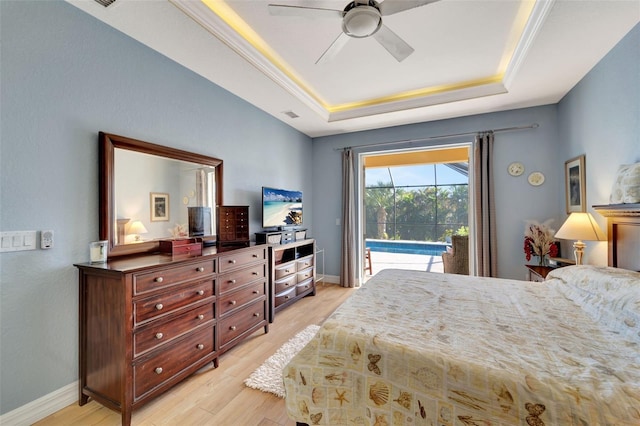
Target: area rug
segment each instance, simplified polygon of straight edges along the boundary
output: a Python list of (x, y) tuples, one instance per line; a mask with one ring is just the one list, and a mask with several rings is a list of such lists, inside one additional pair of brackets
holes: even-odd
[(285, 391), (283, 383), (283, 372), (284, 368), (288, 363), (315, 335), (320, 328), (318, 325), (310, 325), (302, 331), (298, 333), (281, 347), (248, 377), (244, 382), (247, 387), (271, 393), (281, 398), (285, 398)]

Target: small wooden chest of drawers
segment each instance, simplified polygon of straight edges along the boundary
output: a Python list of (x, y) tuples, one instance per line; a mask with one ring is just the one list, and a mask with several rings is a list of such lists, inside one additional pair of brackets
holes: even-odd
[(217, 211), (218, 217), (216, 222), (217, 224), (217, 233), (218, 245), (225, 247), (230, 246), (248, 246), (250, 241), (249, 226), (249, 206), (218, 206)]

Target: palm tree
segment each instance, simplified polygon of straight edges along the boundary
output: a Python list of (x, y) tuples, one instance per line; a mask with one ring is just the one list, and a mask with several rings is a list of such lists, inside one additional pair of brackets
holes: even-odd
[(375, 211), (375, 219), (377, 226), (376, 238), (385, 239), (388, 237), (386, 232), (387, 214), (386, 208), (393, 206), (393, 192), (390, 183), (379, 182), (374, 186), (366, 188), (365, 195), (365, 204), (367, 212), (371, 211)]

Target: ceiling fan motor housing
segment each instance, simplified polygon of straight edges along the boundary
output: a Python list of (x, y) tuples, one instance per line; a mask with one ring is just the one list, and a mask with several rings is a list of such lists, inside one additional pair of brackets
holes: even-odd
[(351, 37), (358, 38), (366, 38), (376, 33), (380, 28), (382, 24), (381, 12), (375, 7), (356, 3), (352, 3), (348, 6), (354, 5), (351, 8), (347, 7), (343, 18), (342, 27), (344, 33)]

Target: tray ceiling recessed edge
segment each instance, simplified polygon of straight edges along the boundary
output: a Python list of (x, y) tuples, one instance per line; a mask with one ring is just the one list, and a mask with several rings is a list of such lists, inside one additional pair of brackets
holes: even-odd
[(326, 122), (333, 122), (465, 100), (506, 93), (540, 28), (555, 1), (537, 1), (530, 6), (521, 8), (514, 24), (514, 36), (516, 40), (505, 54), (499, 69), (495, 75), (469, 81), (457, 82), (392, 94), (378, 98), (357, 100), (339, 105), (332, 105), (327, 102), (300, 76), (248, 25), (224, 1), (198, 0), (168, 0), (184, 13), (228, 46), (265, 75), (316, 113)]

